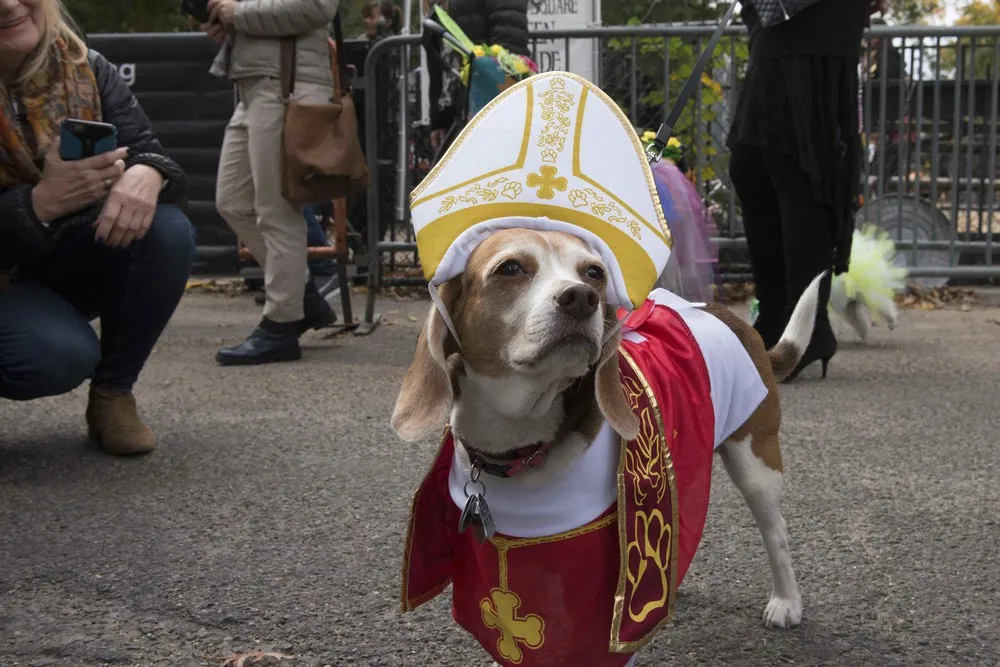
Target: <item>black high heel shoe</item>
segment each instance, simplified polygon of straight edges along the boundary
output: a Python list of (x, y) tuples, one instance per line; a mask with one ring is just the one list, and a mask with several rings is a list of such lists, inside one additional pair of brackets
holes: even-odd
[(837, 341), (828, 317), (820, 317), (817, 322), (812, 338), (798, 365), (781, 383), (791, 383), (806, 367), (817, 361), (821, 361), (821, 377), (826, 380), (829, 362), (837, 351)]

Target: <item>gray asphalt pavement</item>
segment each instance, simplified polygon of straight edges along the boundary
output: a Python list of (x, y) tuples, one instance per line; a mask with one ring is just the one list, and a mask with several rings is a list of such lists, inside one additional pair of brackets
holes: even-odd
[[(151, 457), (125, 460), (111, 458), (84, 444), (85, 388), (70, 395), (26, 404), (0, 403), (0, 666), (218, 666), (232, 653), (267, 649), (297, 656), (287, 667), (355, 666), (486, 667), (491, 661), (449, 618), (447, 595), (413, 614), (397, 613), (404, 526), (412, 494), (437, 444), (406, 445), (394, 438), (387, 421), (427, 303), (382, 301), (388, 323), (369, 338), (306, 336), (304, 362), (257, 368), (219, 368), (211, 360), (217, 346), (243, 337), (258, 315), (249, 296), (189, 294), (158, 347), (137, 390), (143, 414), (158, 432), (162, 445)], [(905, 311), (896, 332), (877, 330), (871, 345), (844, 342), (824, 382), (813, 369), (782, 390), (787, 486), (784, 504), (795, 567), (804, 596), (805, 621), (796, 631), (765, 631), (758, 620), (769, 593), (766, 556), (749, 512), (717, 463), (705, 539), (679, 594), (676, 621), (640, 656), (640, 666), (762, 666), (771, 665), (902, 666), (1000, 665), (1000, 561), (998, 416), (1000, 361), (1000, 308), (967, 311)]]

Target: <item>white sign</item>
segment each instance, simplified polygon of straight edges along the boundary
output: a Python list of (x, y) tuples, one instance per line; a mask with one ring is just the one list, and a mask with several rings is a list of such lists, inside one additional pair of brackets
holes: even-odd
[[(600, 26), (601, 22), (600, 0), (528, 0), (528, 11), (529, 29), (533, 31), (581, 29)], [(546, 41), (538, 41), (535, 45), (536, 61), (541, 71), (570, 71), (599, 85), (597, 70), (597, 39), (581, 38), (570, 39), (568, 50), (566, 39), (560, 38)]]

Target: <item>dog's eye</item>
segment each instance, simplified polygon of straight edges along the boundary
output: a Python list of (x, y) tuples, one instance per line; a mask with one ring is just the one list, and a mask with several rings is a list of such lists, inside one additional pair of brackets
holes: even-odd
[(507, 277), (514, 277), (522, 275), (525, 273), (523, 266), (518, 262), (514, 260), (508, 260), (504, 262), (497, 268), (496, 273), (499, 275)]
[(589, 267), (586, 273), (587, 278), (596, 281), (603, 281), (605, 277), (605, 272), (603, 268), (597, 265), (593, 265)]

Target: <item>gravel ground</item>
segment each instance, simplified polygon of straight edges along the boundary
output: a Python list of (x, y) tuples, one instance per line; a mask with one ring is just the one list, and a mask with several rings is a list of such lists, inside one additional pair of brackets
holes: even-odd
[[(146, 458), (115, 460), (84, 444), (85, 392), (24, 404), (0, 404), (0, 665), (219, 666), (234, 653), (258, 650), (295, 654), (292, 660), (256, 663), (292, 667), (489, 665), (482, 651), (449, 620), (447, 596), (406, 617), (397, 612), (403, 532), (411, 495), (437, 444), (402, 445), (388, 427), (388, 417), (427, 305), (420, 302), (382, 302), (388, 323), (369, 338), (307, 336), (304, 362), (268, 367), (224, 370), (210, 361), (217, 345), (242, 338), (257, 316), (249, 296), (189, 294), (137, 387), (141, 408), (162, 439), (159, 450)], [(770, 581), (765, 554), (749, 513), (718, 464), (704, 543), (680, 591), (675, 620), (640, 657), (640, 666), (767, 665), (907, 666), (1000, 665), (998, 478), (996, 377), (1000, 377), (1000, 308), (905, 312), (897, 331), (878, 330), (867, 347), (846, 338), (825, 382), (812, 370), (783, 390), (787, 488), (784, 506), (805, 607), (804, 625), (792, 632), (766, 631), (758, 623)]]

